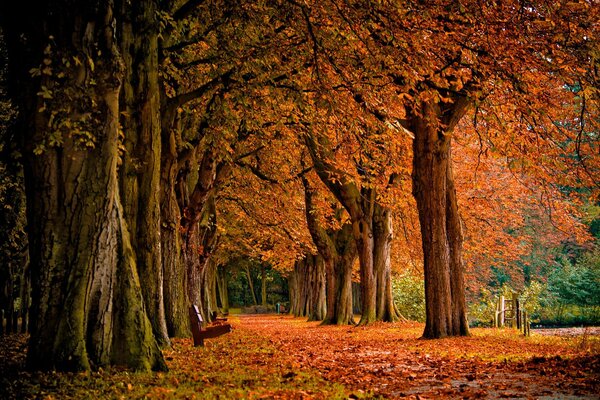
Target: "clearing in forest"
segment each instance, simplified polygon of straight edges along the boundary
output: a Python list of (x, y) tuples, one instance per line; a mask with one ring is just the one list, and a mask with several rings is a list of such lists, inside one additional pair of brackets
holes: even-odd
[(594, 330), (584, 331), (584, 335), (561, 337), (534, 334), (527, 339), (513, 330), (473, 329), (471, 337), (434, 340), (419, 340), (424, 325), (415, 323), (375, 324), (365, 327), (319, 326), (319, 323), (281, 315), (242, 315), (229, 318), (235, 328), (232, 333), (210, 341), (204, 348), (193, 348), (191, 339), (174, 340), (173, 347), (164, 351), (170, 369), (168, 373), (132, 373), (115, 369), (84, 373), (30, 373), (23, 370), (24, 336), (2, 337), (0, 355), (4, 362), (0, 367), (0, 398), (194, 398), (198, 399), (223, 398), (296, 398), (300, 399), (361, 398), (533, 398), (594, 399), (600, 391), (600, 338)]

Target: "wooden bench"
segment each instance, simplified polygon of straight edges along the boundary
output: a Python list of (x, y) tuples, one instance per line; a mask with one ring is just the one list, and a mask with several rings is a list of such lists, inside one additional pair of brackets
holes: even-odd
[(217, 337), (232, 331), (231, 325), (222, 323), (214, 326), (210, 326), (203, 328), (203, 319), (197, 305), (192, 305), (189, 309), (190, 318), (194, 343), (194, 346), (204, 346), (204, 339), (216, 338)]

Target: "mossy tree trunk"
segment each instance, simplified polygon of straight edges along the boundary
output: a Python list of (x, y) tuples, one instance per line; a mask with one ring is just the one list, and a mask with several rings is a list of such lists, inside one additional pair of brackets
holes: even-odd
[(140, 0), (130, 4), (122, 3), (124, 20), (121, 33), (121, 45), (125, 69), (125, 76), (121, 98), (121, 125), (123, 129), (125, 151), (122, 165), (120, 169), (122, 201), (126, 220), (130, 230), (140, 276), (142, 290), (155, 336), (161, 345), (169, 345), (165, 315), (163, 289), (163, 270), (161, 253), (160, 226), (161, 215), (160, 206), (161, 129), (160, 110), (160, 98), (158, 76), (158, 5), (156, 0)]
[[(124, 71), (114, 27), (121, 24), (120, 8), (111, 0), (96, 4), (82, 2), (58, 1), (35, 7), (14, 3), (8, 12), (4, 9), (2, 19), (9, 46), (14, 95), (21, 100), (20, 127), (28, 145), (24, 148), (32, 285), (31, 335), (28, 353), (28, 366), (38, 369), (81, 370), (108, 365), (123, 365), (137, 370), (166, 369), (165, 365), (144, 306), (135, 257), (121, 203), (117, 172), (119, 135), (120, 92)], [(28, 73), (33, 68), (39, 68), (39, 76), (32, 80)]]

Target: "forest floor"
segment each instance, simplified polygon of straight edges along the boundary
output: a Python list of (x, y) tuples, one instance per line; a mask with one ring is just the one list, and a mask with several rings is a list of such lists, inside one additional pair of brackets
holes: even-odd
[(419, 340), (424, 325), (415, 323), (375, 324), (367, 327), (321, 326), (317, 323), (282, 315), (235, 315), (229, 318), (235, 329), (232, 333), (209, 341), (205, 347), (194, 348), (190, 339), (175, 339), (172, 347), (164, 351), (170, 371), (165, 373), (133, 373), (114, 368), (84, 373), (52, 373), (27, 372), (24, 368), (26, 337), (22, 335), (0, 336), (0, 399), (71, 399), (140, 398), (165, 399), (259, 399), (404, 398), (421, 399), (456, 398), (597, 399), (600, 392), (600, 337), (597, 330), (589, 329), (563, 336), (557, 336), (561, 331), (546, 336), (535, 332), (528, 339), (509, 329), (472, 329), (472, 337), (435, 340)]

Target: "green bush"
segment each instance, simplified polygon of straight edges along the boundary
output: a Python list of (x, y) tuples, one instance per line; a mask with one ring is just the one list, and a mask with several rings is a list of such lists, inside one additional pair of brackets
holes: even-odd
[(424, 282), (422, 278), (414, 276), (410, 274), (404, 274), (392, 277), (392, 286), (394, 302), (400, 313), (407, 319), (421, 322), (425, 321), (425, 303)]

